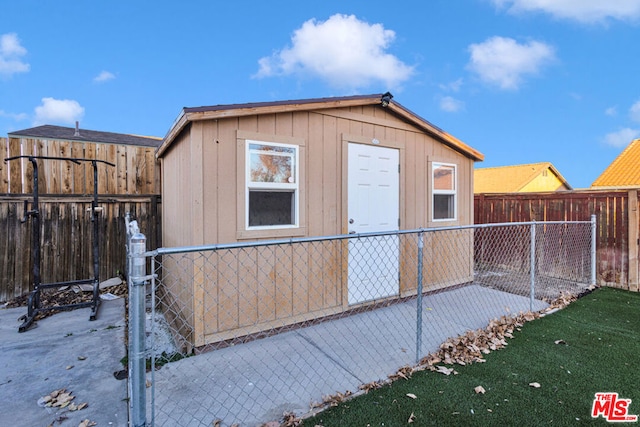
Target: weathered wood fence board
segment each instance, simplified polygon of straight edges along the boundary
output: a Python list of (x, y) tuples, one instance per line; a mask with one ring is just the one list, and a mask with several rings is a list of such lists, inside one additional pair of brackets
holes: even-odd
[(8, 149), (8, 142), (7, 138), (0, 137), (0, 193), (8, 193), (9, 177), (9, 173), (8, 164), (3, 160), (9, 156)]
[(474, 207), (474, 220), (475, 224), (510, 222), (545, 221), (589, 221), (592, 214), (596, 215), (597, 227), (596, 247), (597, 251), (597, 279), (599, 284), (638, 291), (638, 229), (640, 225), (638, 211), (638, 192), (633, 190), (599, 191), (580, 190), (568, 192), (543, 193), (475, 194)]
[[(40, 200), (41, 240), (41, 269), (42, 283), (50, 283), (93, 278), (93, 225), (91, 221), (92, 197), (44, 196)], [(126, 240), (125, 216), (128, 211), (132, 220), (136, 219), (147, 238), (147, 247), (151, 250), (160, 246), (161, 205), (159, 196), (130, 196), (104, 197), (100, 196), (98, 206), (102, 209), (98, 216), (99, 225), (100, 279), (105, 280), (126, 271)], [(32, 288), (33, 279), (32, 268), (32, 218), (21, 224), (24, 200), (33, 201), (29, 195), (0, 196), (0, 302), (28, 293)]]

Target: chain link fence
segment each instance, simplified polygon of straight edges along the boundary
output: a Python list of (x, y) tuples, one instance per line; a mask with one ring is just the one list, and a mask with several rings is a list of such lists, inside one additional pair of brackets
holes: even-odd
[[(384, 381), (403, 367), (416, 365), (422, 358), (437, 350), (445, 340), (486, 326), (491, 319), (532, 311), (542, 311), (561, 295), (578, 295), (595, 282), (595, 218), (590, 222), (521, 223), (455, 227), (394, 232), (164, 249), (129, 255), (140, 266), (145, 258), (151, 275), (132, 272), (129, 281), (134, 292), (146, 289), (146, 309), (131, 315), (145, 318), (144, 332), (130, 330), (130, 364), (147, 363), (147, 375), (130, 371), (130, 392), (147, 389), (144, 396), (131, 396), (133, 414), (140, 418), (131, 425), (180, 426), (250, 426), (281, 420), (286, 412), (302, 416), (322, 406), (325, 400), (355, 393), (370, 383)], [(142, 340), (144, 351), (131, 355), (132, 340)]]

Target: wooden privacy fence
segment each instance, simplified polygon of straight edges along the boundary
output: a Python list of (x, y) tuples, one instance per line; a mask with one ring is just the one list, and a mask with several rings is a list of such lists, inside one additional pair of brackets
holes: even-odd
[[(68, 157), (94, 159), (113, 163), (116, 167), (108, 167), (101, 165), (98, 169), (98, 194), (140, 195), (149, 194), (160, 194), (160, 179), (159, 164), (154, 158), (155, 148), (151, 147), (131, 145), (75, 141), (66, 141), (30, 138), (0, 138), (0, 193), (19, 194), (33, 193), (33, 170), (27, 158), (4, 163), (4, 158), (20, 156)], [(51, 160), (38, 160), (39, 181), (38, 190), (40, 194), (75, 194), (84, 195), (93, 193), (93, 169), (90, 163), (75, 164), (69, 161)]]
[[(39, 204), (41, 227), (41, 266), (42, 284), (85, 279), (93, 277), (93, 267), (91, 207), (92, 197), (42, 195)], [(100, 281), (125, 273), (126, 263), (126, 241), (125, 216), (128, 211), (132, 220), (137, 220), (147, 237), (147, 248), (156, 248), (160, 246), (160, 233), (161, 213), (160, 196), (100, 196), (98, 201), (99, 211), (98, 219), (99, 223)], [(30, 209), (32, 197), (28, 195), (0, 195), (0, 301), (6, 301), (33, 291), (32, 250), (32, 220), (21, 223), (24, 201), (28, 200)]]
[(622, 189), (613, 191), (587, 190), (547, 193), (475, 194), (474, 202), (474, 223), (479, 224), (510, 222), (547, 221), (588, 221), (591, 215), (596, 215), (597, 227), (596, 245), (597, 255), (597, 284), (638, 291), (639, 274), (638, 255), (640, 217), (638, 213), (638, 191), (634, 189)]

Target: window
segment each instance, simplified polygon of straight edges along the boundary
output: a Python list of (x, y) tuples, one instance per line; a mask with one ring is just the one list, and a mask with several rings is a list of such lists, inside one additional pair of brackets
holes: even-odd
[(457, 189), (456, 165), (437, 163), (432, 163), (433, 202), (433, 220), (456, 220), (456, 193)]
[(246, 228), (273, 228), (298, 227), (298, 146), (292, 145), (246, 140), (246, 180), (247, 184), (246, 195)]

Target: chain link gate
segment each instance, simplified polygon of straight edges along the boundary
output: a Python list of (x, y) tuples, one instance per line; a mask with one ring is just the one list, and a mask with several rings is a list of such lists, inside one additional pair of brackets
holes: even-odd
[[(282, 420), (284, 412), (302, 416), (322, 407), (328, 396), (343, 396), (356, 393), (367, 383), (383, 381), (403, 367), (416, 365), (422, 358), (435, 351), (446, 339), (486, 326), (493, 318), (546, 309), (557, 297), (580, 294), (595, 283), (595, 218), (590, 222), (544, 222), (496, 224), (310, 238), (178, 248), (164, 248), (129, 256), (130, 260), (142, 257), (150, 259), (151, 275), (138, 273), (129, 278), (130, 292), (143, 278), (149, 283), (146, 308), (135, 315), (143, 317), (144, 331), (136, 332), (143, 342), (129, 349), (146, 361), (149, 372), (130, 372), (130, 392), (145, 396), (130, 396), (135, 425), (174, 426), (253, 425)], [(355, 300), (350, 288), (359, 289)]]

